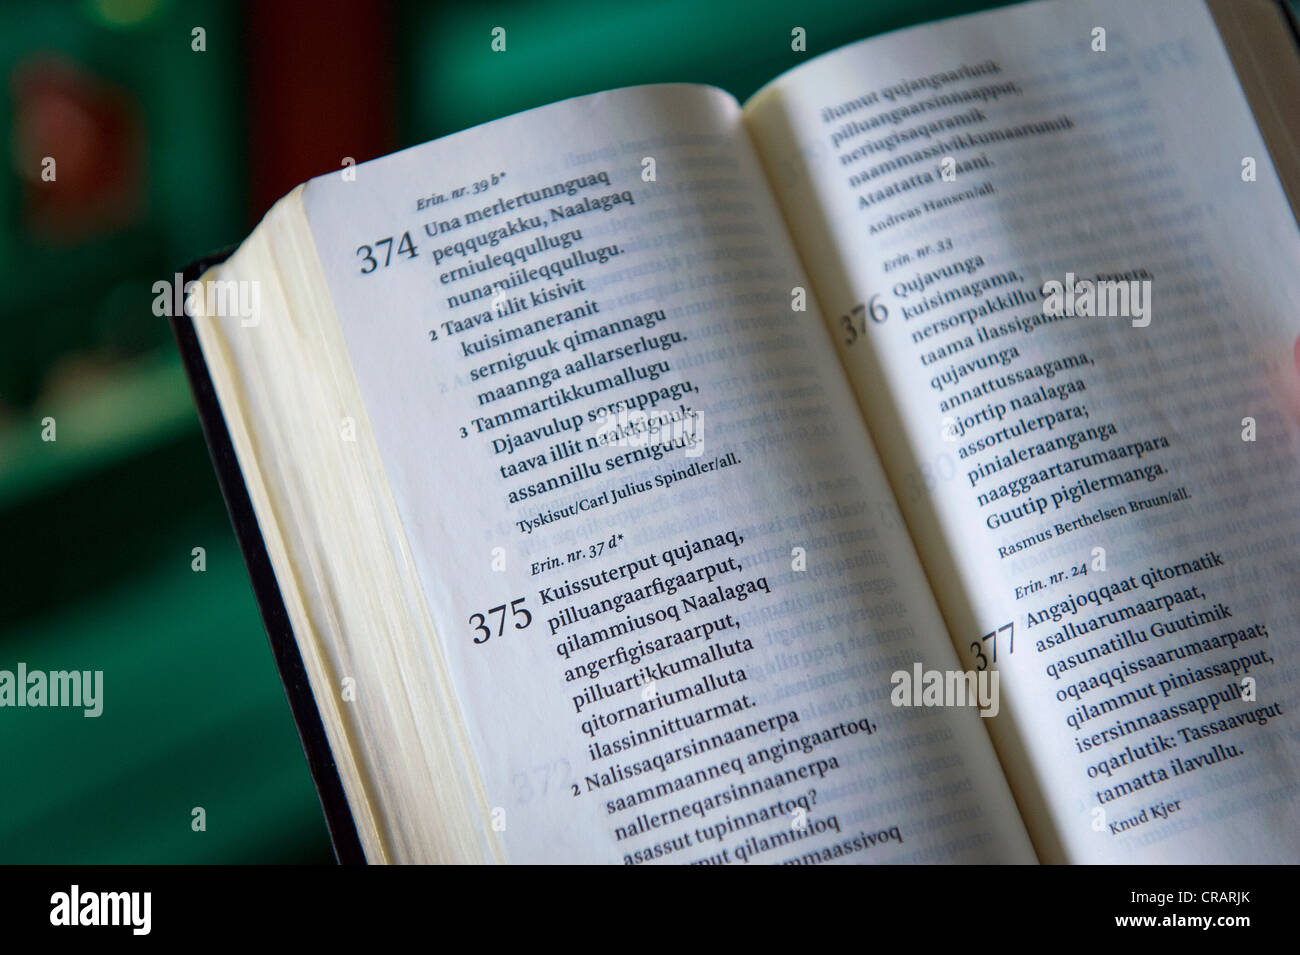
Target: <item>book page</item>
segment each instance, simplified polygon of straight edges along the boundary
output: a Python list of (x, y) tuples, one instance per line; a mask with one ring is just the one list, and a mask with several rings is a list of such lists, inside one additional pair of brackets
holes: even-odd
[(1200, 3), (1094, 1), (1031, 4), (898, 32), (831, 53), (778, 79), (745, 106), (748, 119), (956, 642), (971, 666), (1000, 669), (1004, 704), (991, 729), (1043, 861), (1116, 862), (1300, 861), (1300, 761), (1295, 644), (1300, 617), (1300, 390), (1297, 376), (1300, 252), (1296, 224), (1208, 12)]
[(984, 728), (978, 700), (963, 709), (891, 706), (892, 674), (954, 670), (959, 664), (817, 307), (793, 308), (792, 289), (808, 287), (732, 97), (708, 86), (659, 86), (596, 94), (502, 120), (308, 183), (303, 198), (364, 401), (340, 428), (372, 428), (460, 701), (491, 811), (481, 827), (512, 862), (852, 863), (1033, 861), (1034, 855)]

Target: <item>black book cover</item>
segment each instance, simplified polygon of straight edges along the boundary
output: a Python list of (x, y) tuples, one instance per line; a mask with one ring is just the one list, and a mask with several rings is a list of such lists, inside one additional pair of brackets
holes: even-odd
[[(323, 810), (337, 860), (343, 864), (364, 864), (366, 860), (326, 734), (229, 434), (190, 316), (183, 313), (169, 319), (194, 398), (210, 455), (251, 582), (270, 644)], [(195, 261), (182, 274), (185, 283), (197, 280), (207, 269), (225, 260), (233, 249)]]

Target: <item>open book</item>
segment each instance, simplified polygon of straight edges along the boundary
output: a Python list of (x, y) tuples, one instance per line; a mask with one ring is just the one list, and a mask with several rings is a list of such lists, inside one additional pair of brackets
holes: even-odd
[(190, 290), (187, 304), (360, 842), (369, 861), (794, 862), (1300, 862), (1300, 370), (1300, 233), (1285, 191), (1296, 183), (1296, 43), (1279, 5), (1057, 0), (926, 25), (846, 46), (778, 77), (746, 103), (712, 86), (662, 85), (617, 89), (532, 110), (310, 181), (281, 200), (238, 251)]

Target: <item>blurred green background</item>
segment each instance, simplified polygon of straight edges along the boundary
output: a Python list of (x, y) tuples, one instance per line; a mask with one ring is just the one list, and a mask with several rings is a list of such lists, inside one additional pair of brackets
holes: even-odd
[[(165, 0), (58, 0), (0, 7), (0, 127), (4, 132), (0, 195), (0, 522), (0, 669), (103, 670), (105, 710), (96, 720), (69, 709), (0, 709), (0, 863), (328, 862), (334, 855), (166, 321), (153, 315), (153, 287), (200, 256), (242, 240), (273, 200), (306, 178), (530, 107), (604, 88), (663, 81), (715, 83), (743, 99), (776, 74), (818, 53), (885, 30), (997, 4), (972, 0), (808, 0), (795, 6), (771, 0), (442, 4)], [(807, 54), (789, 49), (793, 26), (807, 29)], [(491, 30), (506, 27), (507, 52), (490, 52)], [(191, 830), (192, 808), (206, 810), (206, 832)], [(40, 178), (46, 156), (56, 158), (54, 182)], [(194, 547), (206, 550), (206, 571), (192, 570)], [(55, 419), (55, 441), (41, 440), (45, 418)]]

